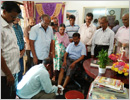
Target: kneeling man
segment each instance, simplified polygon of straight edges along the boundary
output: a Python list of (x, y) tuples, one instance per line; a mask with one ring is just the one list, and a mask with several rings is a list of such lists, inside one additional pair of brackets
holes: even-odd
[(58, 85), (62, 85), (61, 84), (64, 74), (65, 70), (66, 72), (66, 76), (63, 86), (63, 88), (65, 88), (71, 77), (73, 75), (79, 64), (79, 62), (83, 60), (85, 55), (86, 55), (86, 50), (85, 45), (81, 42), (80, 41), (80, 34), (78, 33), (74, 33), (73, 36), (73, 41), (75, 42), (70, 43), (66, 49), (66, 52), (65, 52), (63, 65), (60, 71), (58, 82)]
[(50, 68), (53, 68), (53, 60), (51, 58), (47, 58), (43, 60), (43, 64), (36, 65), (32, 67), (31, 68), (23, 77), (22, 79), (17, 86), (17, 93), (16, 91), (17, 95), (21, 98), (32, 99), (55, 99), (56, 95), (55, 97), (55, 93), (59, 92), (58, 93), (62, 92), (59, 90), (61, 89), (55, 86), (52, 86), (50, 78), (48, 71), (52, 69)]

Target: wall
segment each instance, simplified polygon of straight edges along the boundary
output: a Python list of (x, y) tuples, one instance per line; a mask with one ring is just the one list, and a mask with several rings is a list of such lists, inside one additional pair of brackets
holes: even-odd
[[(65, 8), (64, 21), (65, 25), (66, 23), (65, 24), (66, 18), (66, 10), (77, 10), (79, 14), (79, 24), (80, 26), (83, 22), (84, 14), (83, 8), (86, 7), (90, 8), (99, 7), (105, 7), (114, 8), (129, 7), (129, 1), (61, 1), (63, 2), (65, 2), (66, 6)], [(44, 1), (47, 2), (60, 2), (60, 1), (56, 0), (58, 1), (54, 0), (56, 1)], [(35, 1), (35, 3), (44, 2), (42, 1)]]
[[(70, 1), (66, 2), (65, 14), (66, 12), (66, 10), (78, 10), (79, 14), (79, 24), (80, 26), (83, 22), (83, 20), (84, 14), (82, 13), (84, 13), (83, 8), (83, 7), (87, 7), (91, 8), (96, 7), (110, 7), (114, 8), (118, 7), (116, 8), (125, 7), (129, 7), (129, 1)], [(64, 18), (67, 16), (65, 15), (64, 15)], [(65, 22), (66, 19), (65, 18), (64, 21)]]

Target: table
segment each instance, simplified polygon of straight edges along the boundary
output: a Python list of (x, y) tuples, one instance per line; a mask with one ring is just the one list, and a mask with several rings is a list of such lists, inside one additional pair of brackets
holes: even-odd
[[(85, 70), (85, 71), (88, 75), (94, 79), (99, 75), (98, 71), (98, 67), (91, 67), (90, 64), (93, 59), (91, 58), (92, 59), (88, 59), (83, 62), (83, 66)], [(100, 75), (103, 76), (111, 78), (120, 79), (125, 85), (129, 85), (129, 76), (125, 77), (127, 76), (117, 74), (117, 72), (113, 71), (110, 69), (106, 69), (106, 70), (105, 74)]]

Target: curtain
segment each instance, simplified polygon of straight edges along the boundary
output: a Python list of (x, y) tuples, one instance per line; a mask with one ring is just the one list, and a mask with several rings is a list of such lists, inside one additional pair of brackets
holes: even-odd
[(59, 22), (59, 24), (63, 23), (63, 19), (65, 4), (63, 3), (36, 3), (36, 23), (39, 23), (40, 21), (40, 16), (43, 14), (48, 14), (51, 18), (52, 19), (55, 17), (57, 17)]
[(27, 18), (32, 17), (34, 17), (34, 1), (23, 1), (23, 3), (25, 8), (26, 16)]

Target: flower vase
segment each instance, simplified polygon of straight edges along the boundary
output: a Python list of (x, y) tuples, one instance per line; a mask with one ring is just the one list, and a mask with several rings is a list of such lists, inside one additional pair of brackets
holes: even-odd
[(99, 66), (99, 72), (100, 74), (104, 74), (106, 70), (106, 68), (100, 68)]

